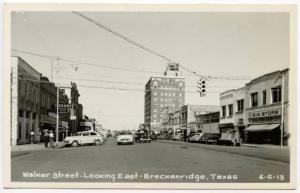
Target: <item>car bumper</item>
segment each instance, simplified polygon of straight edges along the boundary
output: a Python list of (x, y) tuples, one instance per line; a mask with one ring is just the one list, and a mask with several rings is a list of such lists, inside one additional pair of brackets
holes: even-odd
[(132, 141), (119, 141), (116, 143), (121, 144), (132, 144), (134, 142)]

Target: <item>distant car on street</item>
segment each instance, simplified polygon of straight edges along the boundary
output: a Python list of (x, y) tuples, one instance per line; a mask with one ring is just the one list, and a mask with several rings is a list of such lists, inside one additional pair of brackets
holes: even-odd
[(93, 144), (97, 145), (97, 146), (101, 145), (104, 141), (104, 139), (102, 135), (96, 132), (92, 131), (85, 131), (83, 132), (79, 132), (74, 135), (76, 136), (69, 136), (64, 139), (64, 142), (65, 146), (71, 146), (76, 147), (80, 145)]
[(191, 142), (200, 142), (201, 136), (202, 138), (203, 133), (195, 133), (193, 136), (189, 137), (188, 141)]
[(130, 131), (121, 131), (118, 136), (117, 139), (117, 143), (118, 145), (125, 144), (129, 144), (133, 145), (134, 143), (134, 137), (132, 132)]

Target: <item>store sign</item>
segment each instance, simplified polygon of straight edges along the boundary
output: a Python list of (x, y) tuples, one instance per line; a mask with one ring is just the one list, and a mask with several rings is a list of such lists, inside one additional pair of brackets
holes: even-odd
[(249, 112), (248, 116), (249, 114), (249, 118), (254, 118), (269, 117), (281, 115), (281, 110), (279, 109), (272, 109), (270, 110), (265, 111)]
[(44, 115), (42, 113), (40, 122), (45, 123), (43, 124), (47, 123), (46, 124), (56, 125), (56, 118), (50, 116)]

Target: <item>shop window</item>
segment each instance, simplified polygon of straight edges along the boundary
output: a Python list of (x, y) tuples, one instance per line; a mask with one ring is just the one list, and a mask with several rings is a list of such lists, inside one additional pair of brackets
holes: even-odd
[(237, 103), (237, 111), (239, 112), (244, 110), (244, 99), (240, 99), (242, 100), (238, 100)]
[(225, 117), (226, 115), (226, 106), (222, 106), (222, 117)]
[(227, 116), (232, 117), (233, 113), (233, 105), (232, 104), (228, 105), (229, 113), (229, 115)]
[(262, 105), (266, 105), (266, 90), (263, 90), (262, 93)]
[(279, 86), (280, 87), (276, 87), (271, 89), (272, 97), (272, 103), (276, 103), (281, 102), (281, 87)]
[(251, 96), (251, 107), (257, 107), (258, 105), (258, 93), (256, 92), (254, 93), (253, 93), (249, 96)]

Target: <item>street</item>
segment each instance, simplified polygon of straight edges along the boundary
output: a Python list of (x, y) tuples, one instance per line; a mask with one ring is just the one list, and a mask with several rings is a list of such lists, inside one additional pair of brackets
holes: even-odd
[(12, 181), (25, 182), (122, 182), (190, 182), (194, 183), (209, 182), (217, 183), (232, 182), (289, 182), (289, 160), (284, 160), (285, 155), (280, 156), (277, 149), (270, 149), (246, 147), (237, 147), (197, 144), (192, 144), (183, 142), (163, 141), (155, 141), (151, 143), (136, 143), (133, 145), (117, 145), (115, 138), (109, 138), (103, 146), (85, 146), (75, 148), (71, 147), (59, 149), (49, 149), (12, 157)]

